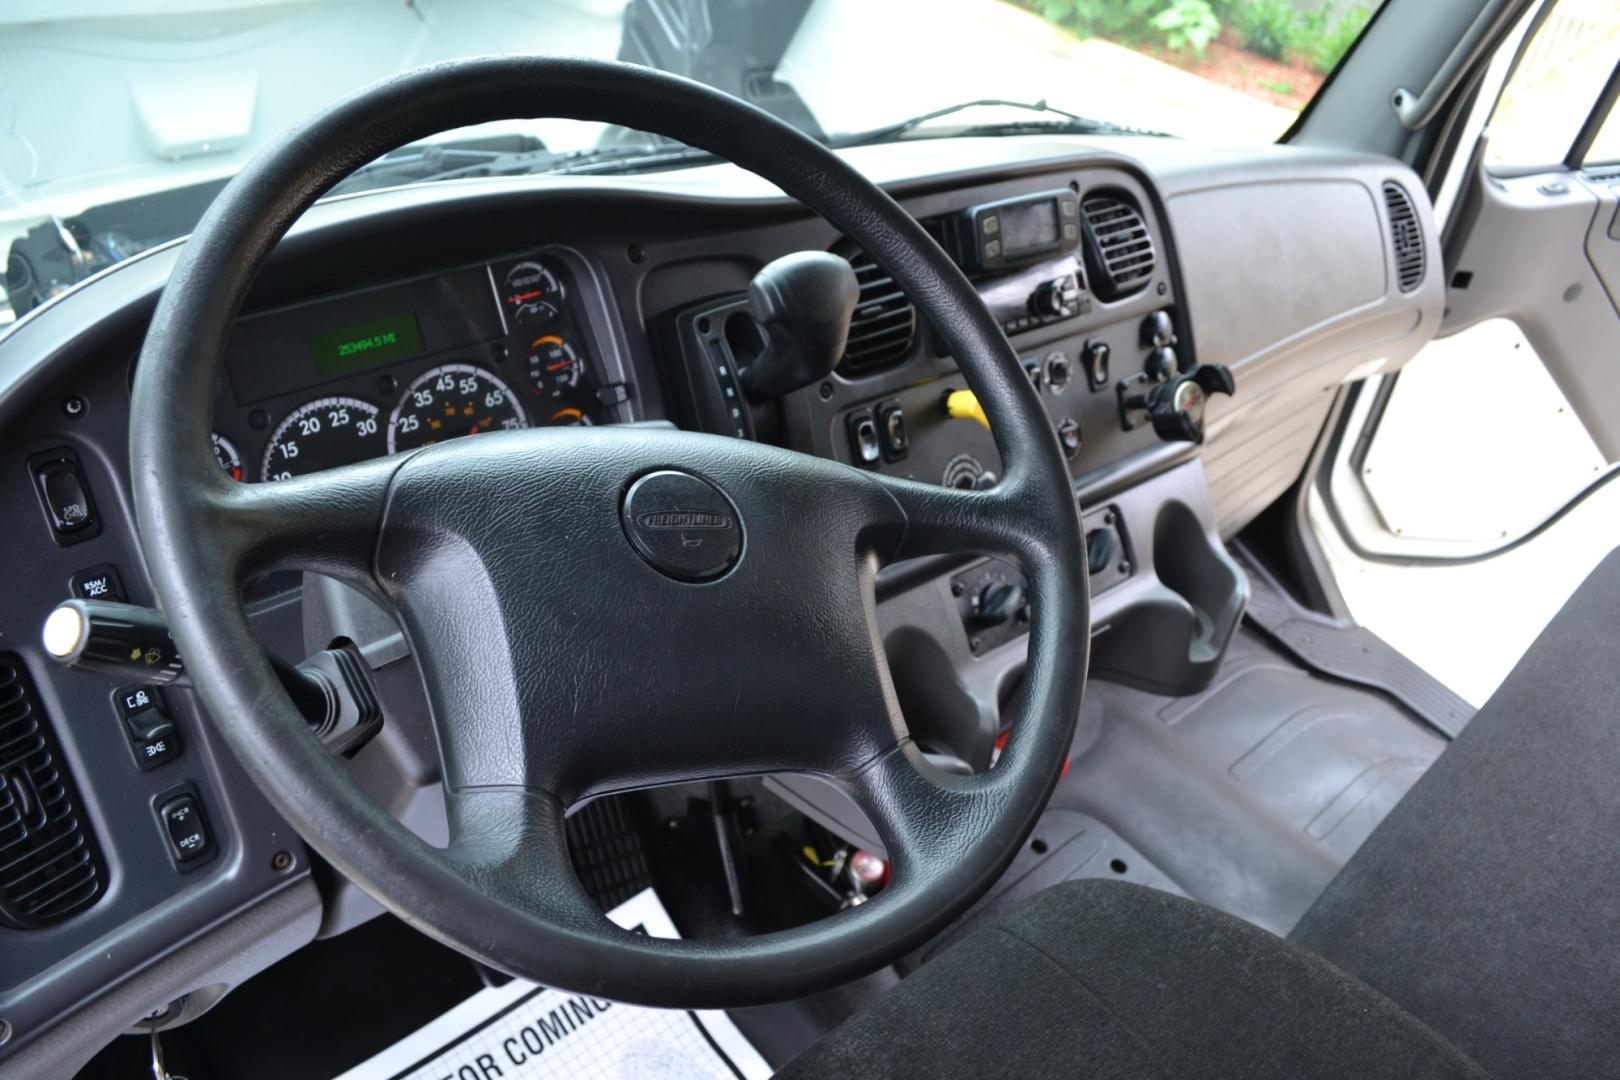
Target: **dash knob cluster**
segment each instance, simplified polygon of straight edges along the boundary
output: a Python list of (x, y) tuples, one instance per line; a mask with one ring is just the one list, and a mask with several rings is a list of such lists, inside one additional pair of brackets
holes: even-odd
[(1194, 363), (1183, 370), (1174, 320), (1170, 310), (1162, 309), (1149, 315), (1142, 324), (1141, 345), (1149, 351), (1142, 371), (1118, 382), (1117, 389), (1122, 430), (1131, 431), (1145, 419), (1162, 440), (1203, 443), (1206, 407), (1211, 394), (1233, 395), (1236, 383), (1229, 367)]

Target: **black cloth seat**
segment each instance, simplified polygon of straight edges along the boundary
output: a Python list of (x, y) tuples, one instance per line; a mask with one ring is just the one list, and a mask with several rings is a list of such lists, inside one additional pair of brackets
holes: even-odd
[(1596, 568), (1473, 721), (1351, 860), (1286, 941), (1201, 905), (1123, 883), (1071, 881), (982, 926), (788, 1066), (782, 1076), (1188, 1078), (1462, 1077), (1529, 1078), (1620, 1077), (1620, 763), (1620, 551)]
[(1617, 550), (1593, 571), (1474, 719), (1336, 877), (1289, 937), (1394, 999), (1501, 1079), (1620, 1077), (1620, 655), (1620, 554)]
[(1202, 905), (1140, 886), (1110, 881), (1075, 881), (1056, 886), (976, 929), (782, 1070), (782, 1078), (1078, 1078), (1112, 1080), (1395, 1078), (1446, 1080), (1487, 1077), (1483, 1070), (1389, 1000), (1310, 953), (1247, 923)]

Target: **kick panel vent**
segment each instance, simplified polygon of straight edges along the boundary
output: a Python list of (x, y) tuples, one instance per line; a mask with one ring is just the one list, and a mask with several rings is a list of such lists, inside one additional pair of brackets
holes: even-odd
[(1389, 218), (1399, 286), (1401, 292), (1411, 292), (1420, 285), (1425, 275), (1426, 257), (1421, 227), (1409, 195), (1403, 187), (1393, 182), (1387, 182), (1382, 186)]
[(87, 907), (102, 893), (104, 877), (100, 855), (81, 816), (76, 793), (52, 738), (41, 705), (16, 654), (0, 653), (0, 923), (29, 929), (55, 923)]
[(844, 253), (855, 272), (860, 291), (840, 369), (847, 375), (863, 374), (897, 365), (909, 357), (916, 335), (917, 318), (914, 306), (901, 288), (865, 251), (857, 249)]
[(1094, 290), (1105, 300), (1111, 301), (1138, 291), (1149, 283), (1156, 265), (1156, 254), (1150, 231), (1139, 207), (1122, 192), (1104, 192), (1090, 195), (1081, 202), (1087, 266)]

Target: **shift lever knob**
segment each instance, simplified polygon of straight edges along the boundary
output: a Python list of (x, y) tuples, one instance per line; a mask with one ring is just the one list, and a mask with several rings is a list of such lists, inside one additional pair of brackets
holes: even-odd
[(825, 378), (837, 364), (845, 348), (850, 322), (859, 298), (859, 287), (854, 271), (847, 260), (828, 252), (802, 251), (784, 256), (763, 267), (749, 284), (750, 311), (765, 331), (768, 345), (741, 373), (750, 390), (764, 396), (779, 397)]

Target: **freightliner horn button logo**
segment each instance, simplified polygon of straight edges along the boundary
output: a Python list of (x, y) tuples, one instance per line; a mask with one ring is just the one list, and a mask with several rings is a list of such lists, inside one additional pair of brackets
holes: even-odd
[(710, 482), (684, 472), (665, 470), (644, 475), (626, 493), (621, 516), (628, 539), (639, 555), (657, 570), (675, 579), (692, 582), (712, 580), (726, 573), (735, 563), (742, 549), (742, 530), (734, 507), (723, 493)]

